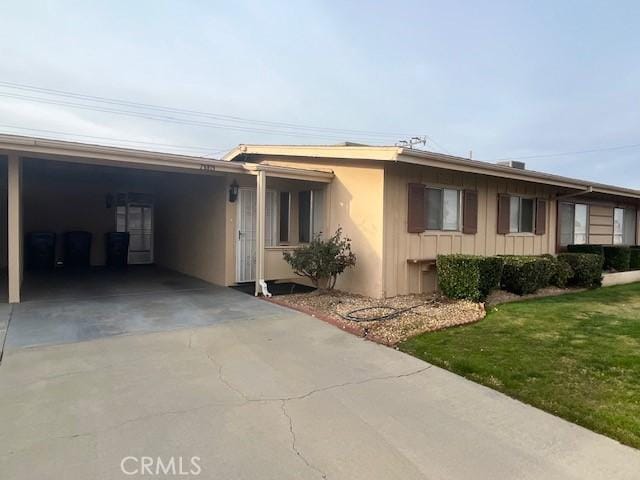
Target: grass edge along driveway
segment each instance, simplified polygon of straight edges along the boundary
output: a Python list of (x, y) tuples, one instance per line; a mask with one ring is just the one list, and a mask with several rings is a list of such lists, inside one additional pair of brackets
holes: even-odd
[(596, 289), (585, 292), (499, 305), (490, 309), (486, 318), (478, 323), (419, 335), (399, 345), (401, 350), (541, 409), (636, 448), (640, 448), (640, 283)]

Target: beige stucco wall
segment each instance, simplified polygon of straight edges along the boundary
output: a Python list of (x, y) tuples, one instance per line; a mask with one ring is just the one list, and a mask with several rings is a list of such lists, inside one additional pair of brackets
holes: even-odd
[(8, 209), (7, 172), (7, 158), (0, 156), (0, 269), (6, 269), (8, 264), (8, 233), (7, 229), (8, 223)]
[(310, 169), (331, 169), (336, 177), (326, 188), (326, 220), (328, 233), (332, 233), (341, 226), (344, 234), (352, 239), (352, 248), (357, 257), (357, 266), (347, 270), (338, 280), (336, 287), (358, 293), (375, 297), (383, 296), (382, 273), (383, 229), (383, 201), (384, 169), (381, 163), (361, 161), (342, 162), (334, 159), (298, 159), (270, 156), (266, 158), (255, 157), (255, 161), (263, 161), (272, 165), (282, 165)]
[[(418, 259), (435, 258), (438, 254), (461, 253), (480, 255), (513, 254), (521, 255), (555, 253), (556, 238), (555, 234), (556, 204), (552, 197), (554, 189), (544, 185), (499, 179), (492, 177), (397, 163), (387, 165), (384, 184), (384, 209), (385, 215), (384, 232), (385, 251), (384, 262), (384, 294), (388, 296), (418, 292), (420, 266), (406, 264), (409, 258)], [(458, 232), (439, 232), (407, 233), (407, 208), (408, 200), (407, 185), (411, 182), (478, 190), (478, 233), (469, 236)], [(547, 222), (545, 235), (523, 234), (497, 235), (497, 210), (499, 193), (528, 195), (547, 199)]]
[(217, 284), (224, 284), (225, 260), (225, 200), (224, 177), (193, 175), (167, 174), (156, 190), (155, 215), (155, 262), (159, 265)]

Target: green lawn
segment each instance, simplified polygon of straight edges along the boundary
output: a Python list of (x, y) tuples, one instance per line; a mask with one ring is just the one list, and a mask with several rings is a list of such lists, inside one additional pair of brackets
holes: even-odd
[(400, 346), (403, 351), (590, 429), (616, 439), (624, 443), (640, 449), (640, 283), (560, 296), (501, 305), (491, 309), (485, 319), (475, 324), (420, 335), (405, 342)]

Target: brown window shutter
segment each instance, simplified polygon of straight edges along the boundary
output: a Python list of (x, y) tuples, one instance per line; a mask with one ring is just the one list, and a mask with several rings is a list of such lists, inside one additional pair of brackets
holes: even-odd
[(510, 208), (511, 200), (509, 195), (500, 194), (498, 198), (498, 234), (508, 234), (510, 231)]
[(423, 184), (410, 183), (408, 186), (408, 233), (422, 233), (425, 229), (425, 188)]
[(543, 199), (537, 199), (536, 206), (536, 216), (535, 235), (545, 235), (546, 233), (547, 201)]
[(477, 191), (471, 190), (465, 190), (463, 193), (463, 225), (462, 230), (464, 234), (476, 234), (478, 229), (478, 195)]

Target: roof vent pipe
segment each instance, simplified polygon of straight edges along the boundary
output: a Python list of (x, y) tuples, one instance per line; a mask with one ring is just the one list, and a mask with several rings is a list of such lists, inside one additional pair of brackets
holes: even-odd
[(496, 163), (499, 165), (517, 169), (524, 170), (526, 169), (526, 165), (525, 163), (520, 161), (509, 160), (507, 161), (500, 161)]

